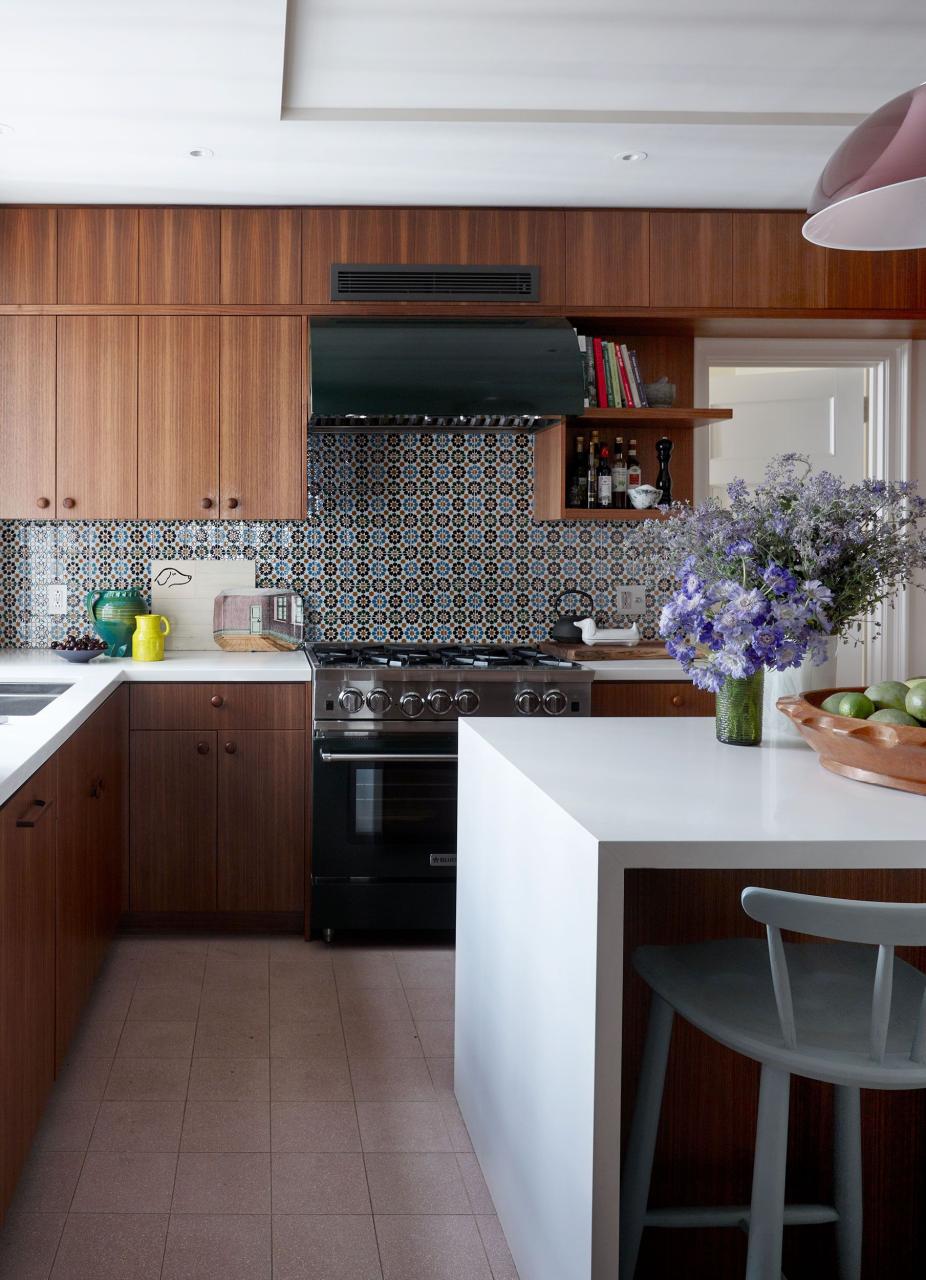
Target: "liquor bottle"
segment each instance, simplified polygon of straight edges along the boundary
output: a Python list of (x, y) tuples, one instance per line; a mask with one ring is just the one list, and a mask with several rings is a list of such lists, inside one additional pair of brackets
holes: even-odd
[(572, 508), (579, 508), (584, 507), (587, 499), (587, 459), (585, 453), (583, 436), (578, 436), (576, 442), (576, 450), (567, 485), (567, 507)]
[(638, 486), (642, 483), (642, 472), (637, 453), (637, 441), (631, 438), (629, 446), (627, 465), (627, 483), (628, 489)]
[(597, 472), (599, 443), (597, 430), (593, 430), (589, 446), (586, 500), (584, 505), (591, 510), (597, 507)]
[(627, 466), (623, 448), (623, 439), (619, 436), (615, 441), (611, 472), (612, 478), (612, 507), (623, 510), (627, 505)]
[(600, 453), (600, 457), (597, 469), (597, 487), (598, 507), (604, 509), (609, 509), (612, 504), (612, 482), (608, 448), (603, 446)]
[(673, 442), (669, 439), (664, 437), (657, 440), (655, 447), (659, 464), (659, 469), (655, 484), (656, 488), (660, 489), (662, 494), (659, 505), (670, 505), (672, 501), (672, 482), (669, 467), (669, 462), (673, 448)]

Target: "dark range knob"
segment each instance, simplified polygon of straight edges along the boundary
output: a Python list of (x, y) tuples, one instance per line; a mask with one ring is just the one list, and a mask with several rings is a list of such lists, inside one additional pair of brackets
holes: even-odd
[(547, 713), (555, 716), (560, 715), (565, 711), (567, 704), (566, 696), (558, 689), (547, 691), (543, 699), (544, 708)]
[(235, 754), (237, 748), (235, 742), (226, 742), (224, 745), (224, 749), (227, 754)]
[(515, 698), (515, 707), (521, 714), (528, 715), (533, 715), (540, 709), (541, 701), (537, 693), (530, 689), (526, 689), (519, 692)]
[(346, 688), (340, 692), (338, 699), (339, 706), (350, 714), (355, 713), (360, 710), (364, 702), (363, 694), (359, 690), (352, 688)]
[(36, 501), (37, 507), (41, 509), (47, 509), (50, 505), (50, 500), (46, 497), (39, 497)]
[(428, 695), (428, 703), (430, 707), (436, 714), (441, 715), (446, 714), (451, 708), (453, 704), (453, 700), (447, 690), (441, 689), (435, 689)]
[(209, 753), (209, 747), (208, 743), (204, 742), (199, 742), (196, 748), (197, 752), (201, 755), (205, 755)]
[(216, 708), (222, 707), (224, 703), (224, 698), (220, 695), (214, 695), (211, 699), (211, 705)]
[(368, 708), (375, 714), (383, 714), (388, 710), (392, 703), (391, 695), (384, 689), (377, 688), (369, 693), (366, 700)]
[(424, 701), (420, 694), (413, 691), (404, 694), (400, 700), (400, 706), (403, 714), (410, 718), (416, 718), (421, 715), (424, 709)]
[(455, 699), (456, 705), (461, 714), (467, 715), (472, 714), (479, 708), (480, 700), (478, 695), (473, 689), (462, 689), (457, 694)]

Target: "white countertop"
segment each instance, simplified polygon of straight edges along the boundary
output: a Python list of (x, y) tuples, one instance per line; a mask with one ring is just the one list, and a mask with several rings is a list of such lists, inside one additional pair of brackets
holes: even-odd
[(746, 748), (722, 745), (716, 741), (714, 718), (652, 718), (551, 720), (484, 719), (460, 722), (460, 754), (463, 759), (470, 736), (476, 734), (598, 841), (616, 844), (755, 842), (923, 842), (926, 835), (926, 798), (838, 777), (821, 768), (811, 748), (802, 742)]
[(310, 682), (312, 672), (302, 651), (279, 653), (179, 652), (167, 654), (163, 662), (137, 663), (129, 659), (98, 658), (87, 664), (70, 664), (46, 651), (14, 650), (0, 652), (0, 683), (46, 682), (72, 685), (37, 715), (11, 718), (0, 726), (0, 801), (1, 805), (41, 766), (118, 686), (125, 682), (189, 681), (194, 682)]

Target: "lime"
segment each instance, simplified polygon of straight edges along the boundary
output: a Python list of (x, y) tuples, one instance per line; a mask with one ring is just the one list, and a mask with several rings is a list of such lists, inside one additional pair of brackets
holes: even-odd
[(919, 727), (919, 721), (905, 711), (892, 707), (887, 707), (875, 711), (869, 718), (870, 722), (886, 723)]
[[(873, 702), (864, 694), (852, 692), (844, 694), (839, 703), (838, 714), (853, 718), (867, 719), (875, 710)], [(926, 696), (924, 696), (924, 707), (926, 707)]]
[(865, 696), (869, 698), (877, 709), (892, 708), (900, 710), (904, 710), (906, 697), (909, 690), (906, 683), (898, 681), (882, 681), (871, 686), (865, 690)]
[(916, 685), (909, 690), (905, 703), (905, 709), (910, 715), (914, 716), (919, 720), (926, 720), (926, 682)]
[(839, 705), (843, 697), (847, 696), (844, 690), (828, 696), (821, 704), (821, 709), (832, 714), (840, 714)]

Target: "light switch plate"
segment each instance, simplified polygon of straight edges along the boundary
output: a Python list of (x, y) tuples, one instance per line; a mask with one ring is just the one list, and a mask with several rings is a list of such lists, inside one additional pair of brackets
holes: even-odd
[(68, 608), (67, 597), (67, 588), (65, 584), (57, 583), (49, 584), (48, 591), (48, 613), (51, 615), (61, 615), (66, 613)]
[(616, 611), (619, 615), (640, 616), (645, 610), (645, 589), (641, 586), (617, 586), (617, 607)]

